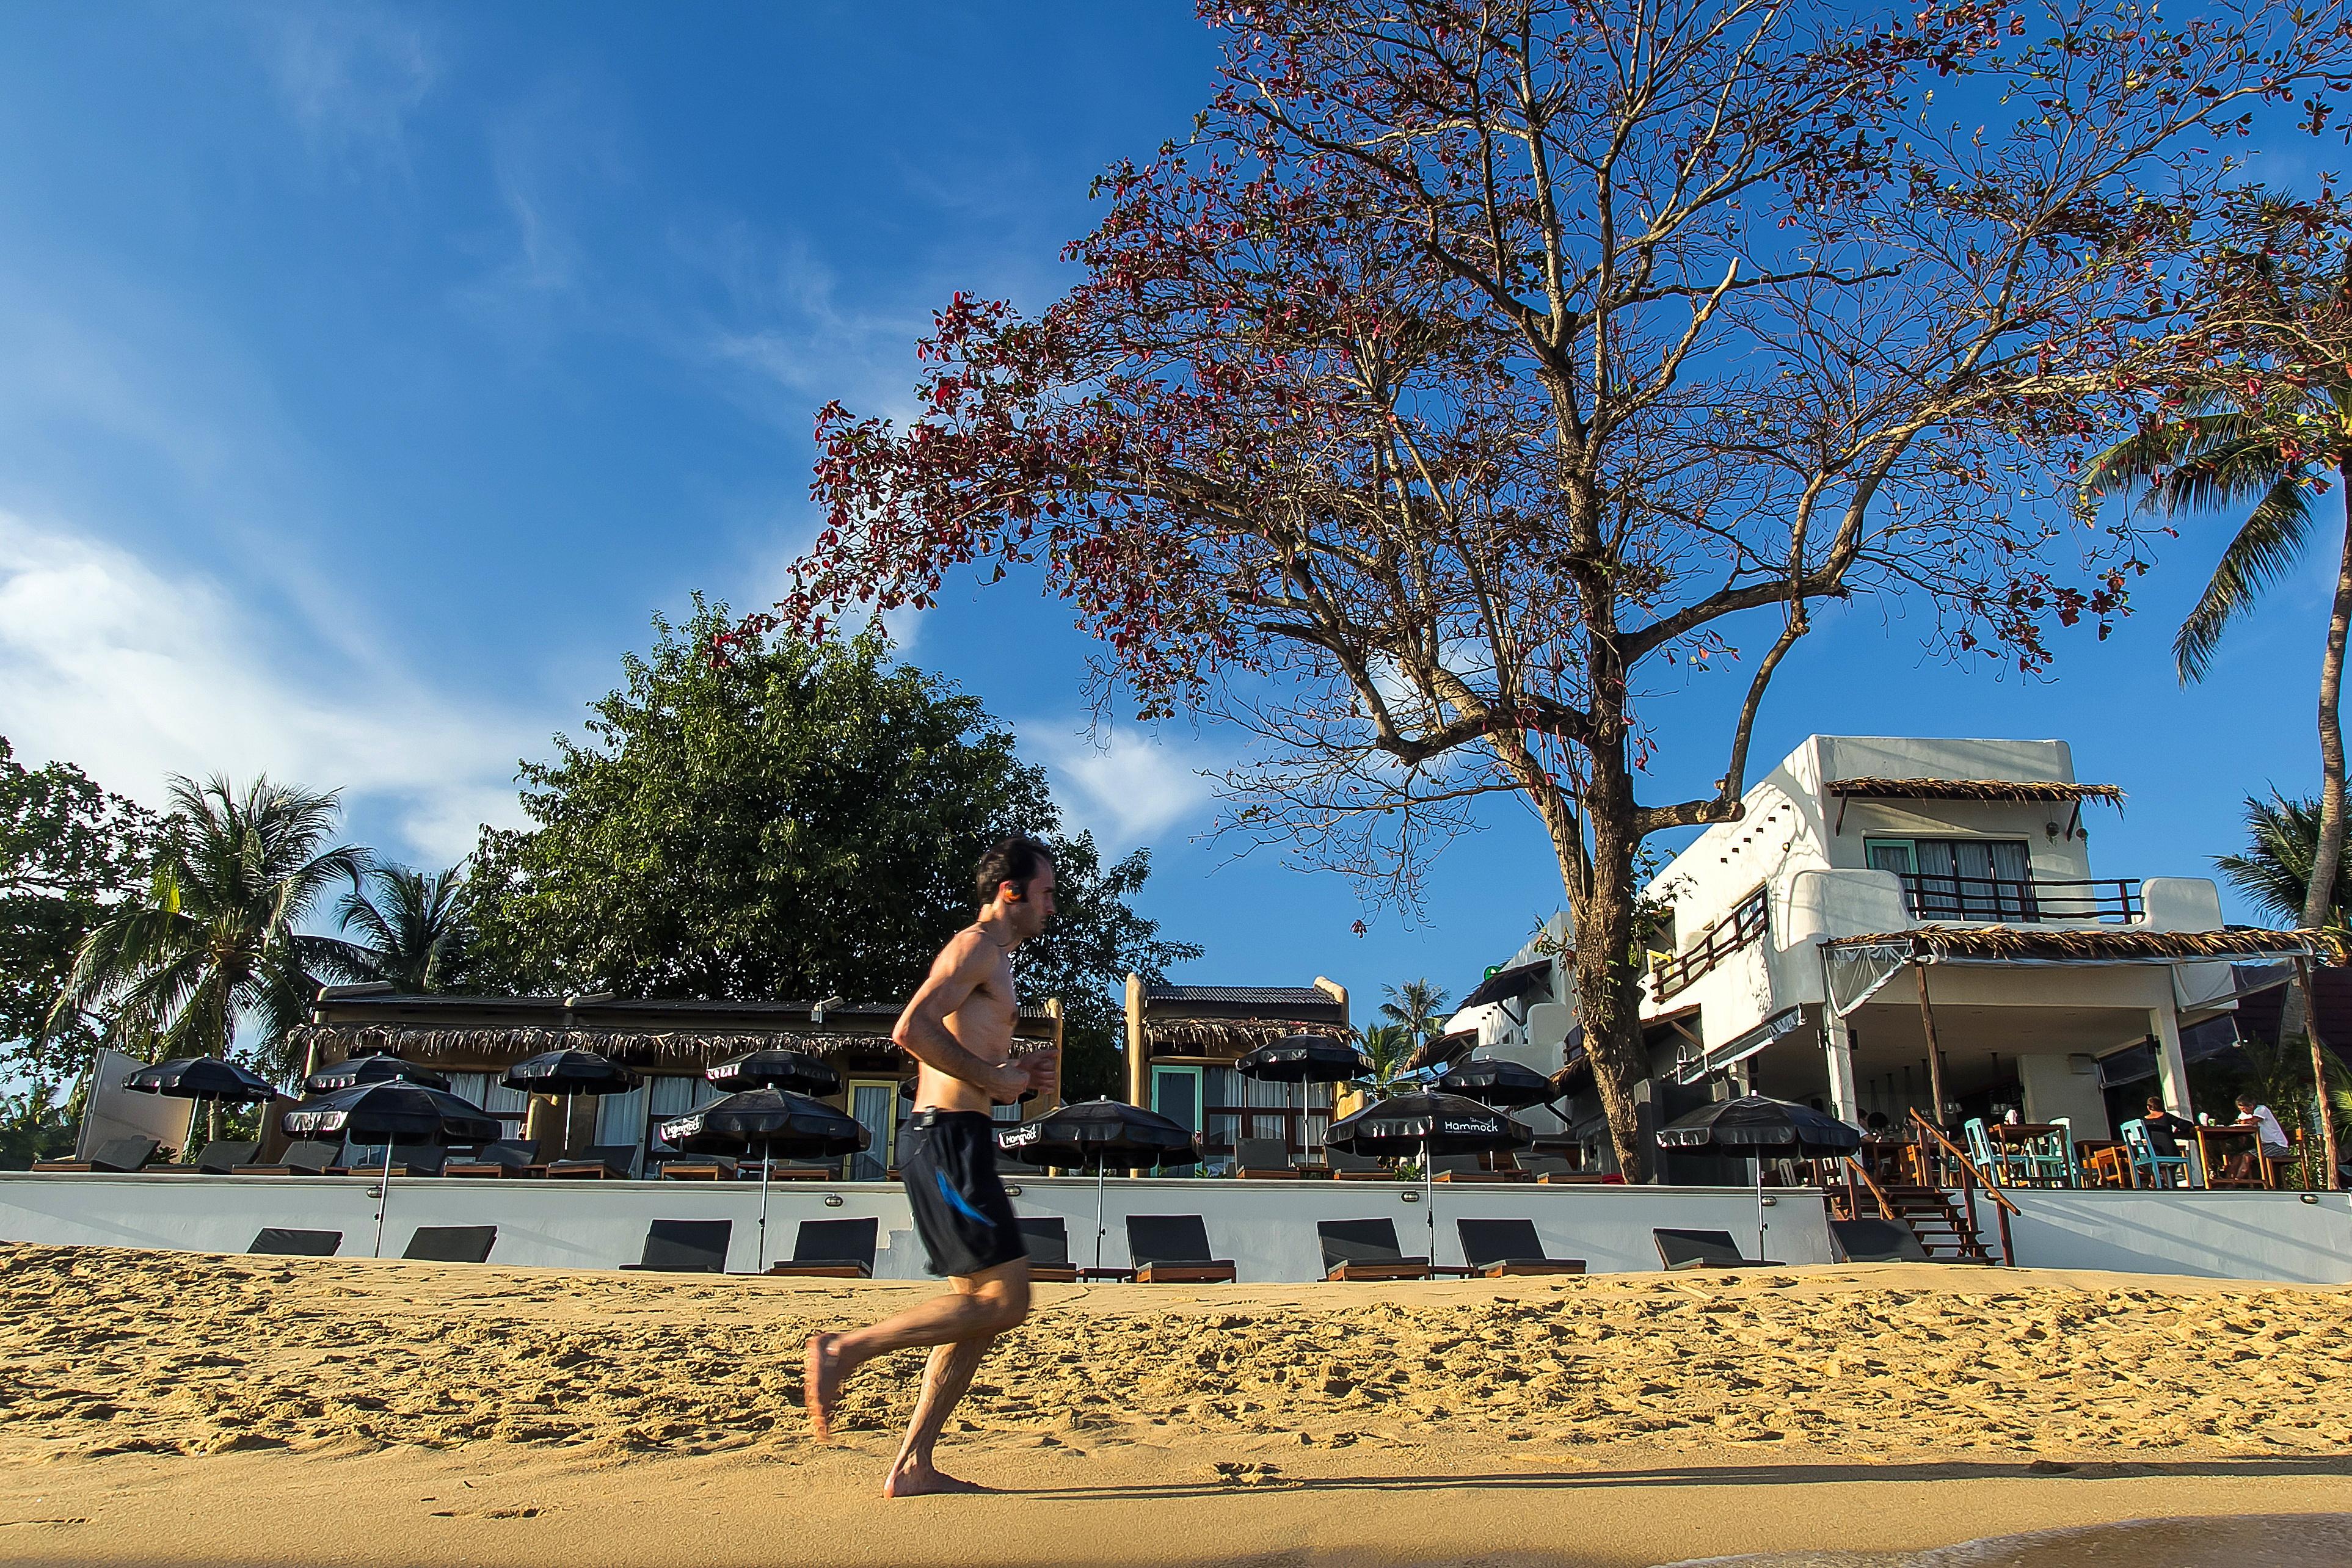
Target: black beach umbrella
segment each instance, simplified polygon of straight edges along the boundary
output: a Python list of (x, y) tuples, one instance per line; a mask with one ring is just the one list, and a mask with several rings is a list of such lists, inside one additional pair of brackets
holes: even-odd
[(1486, 1059), (1465, 1061), (1444, 1073), (1433, 1087), (1440, 1092), (1456, 1095), (1495, 1107), (1516, 1109), (1548, 1103), (1558, 1096), (1549, 1078), (1524, 1065), (1506, 1060)]
[(863, 1150), (869, 1145), (866, 1128), (845, 1112), (810, 1098), (772, 1087), (737, 1092), (687, 1115), (659, 1124), (660, 1140), (688, 1152), (736, 1154), (758, 1151), (762, 1156), (755, 1273), (765, 1271), (765, 1235), (770, 1162), (778, 1155), (793, 1158), (829, 1158)]
[(813, 1056), (783, 1049), (762, 1049), (706, 1069), (704, 1076), (715, 1087), (730, 1092), (761, 1088), (772, 1088), (794, 1094), (819, 1097), (839, 1092), (843, 1082), (835, 1068)]
[(592, 1051), (564, 1049), (536, 1055), (513, 1064), (504, 1073), (500, 1082), (505, 1088), (563, 1099), (563, 1139), (568, 1146), (571, 1126), (571, 1099), (579, 1094), (596, 1096), (630, 1092), (640, 1082), (636, 1071)]
[(1862, 1130), (1809, 1106), (1753, 1094), (1709, 1103), (1684, 1115), (1657, 1132), (1657, 1143), (1665, 1149), (1713, 1149), (1755, 1159), (1758, 1204), (1758, 1259), (1764, 1259), (1766, 1226), (1762, 1176), (1766, 1155), (1803, 1155), (1847, 1153), (1861, 1146)]
[[(1348, 1082), (1370, 1076), (1373, 1071), (1370, 1059), (1346, 1040), (1321, 1035), (1299, 1034), (1281, 1038), (1245, 1052), (1234, 1065), (1243, 1076), (1257, 1081), (1295, 1084)], [(1293, 1112), (1303, 1111), (1299, 1097), (1294, 1096)]]
[(451, 1087), (447, 1077), (423, 1066), (389, 1054), (373, 1054), (352, 1059), (315, 1071), (304, 1080), (304, 1089), (311, 1095), (325, 1095), (362, 1085), (398, 1081), (446, 1092)]
[[(275, 1086), (244, 1068), (216, 1058), (198, 1057), (168, 1060), (141, 1067), (125, 1079), (123, 1088), (213, 1104), (266, 1103), (277, 1095)], [(183, 1161), (194, 1157), (184, 1150)]]
[(398, 1143), (446, 1145), (493, 1142), (501, 1133), (500, 1124), (473, 1103), (443, 1090), (413, 1082), (383, 1081), (353, 1085), (290, 1108), (280, 1118), (285, 1132), (299, 1138), (336, 1133), (346, 1139), (382, 1140), (386, 1150), (376, 1221), (375, 1255), (380, 1256), (392, 1177), (393, 1146)]
[(1493, 1152), (1528, 1146), (1534, 1135), (1527, 1127), (1496, 1108), (1462, 1096), (1437, 1092), (1413, 1092), (1389, 1096), (1335, 1123), (1326, 1136), (1327, 1145), (1365, 1156), (1421, 1155), (1424, 1174), (1424, 1207), (1430, 1232), (1431, 1260), (1434, 1263), (1436, 1239), (1433, 1158), (1436, 1155)]
[(1105, 1174), (1108, 1166), (1165, 1168), (1198, 1163), (1199, 1150), (1192, 1132), (1169, 1117), (1124, 1103), (1104, 1098), (1060, 1107), (1037, 1120), (1003, 1127), (994, 1136), (999, 1149), (1032, 1164), (1082, 1169), (1091, 1166), (1098, 1176), (1095, 1269), (1101, 1268)]

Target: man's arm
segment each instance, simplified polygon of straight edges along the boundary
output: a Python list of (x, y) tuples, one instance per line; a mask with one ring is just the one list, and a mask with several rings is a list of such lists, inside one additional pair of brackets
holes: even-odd
[(946, 1027), (945, 1020), (984, 982), (993, 967), (992, 944), (977, 929), (961, 932), (941, 952), (893, 1030), (893, 1040), (925, 1065), (982, 1090), (992, 1098), (1009, 1102), (1031, 1085), (1031, 1074), (1024, 1067), (1009, 1062), (1002, 1065), (987, 1063), (966, 1050)]

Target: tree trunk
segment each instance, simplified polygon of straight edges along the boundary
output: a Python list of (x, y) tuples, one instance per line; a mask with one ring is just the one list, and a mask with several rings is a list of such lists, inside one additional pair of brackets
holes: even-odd
[(2346, 838), (2346, 761), (2340, 718), (2340, 695), (2348, 629), (2352, 629), (2352, 464), (2338, 470), (2346, 493), (2347, 521), (2339, 561), (2339, 571), (2322, 666), (2318, 709), (2318, 726), (2323, 770), (2318, 836), (2302, 923), (2307, 929), (2325, 925), (2336, 901), (2336, 882)]
[(1593, 780), (1584, 801), (1592, 841), (1587, 884), (1580, 894), (1570, 884), (1579, 1015), (1585, 1030), (1585, 1043), (1621, 1171), (1629, 1184), (1650, 1180), (1654, 1161), (1641, 1124), (1636, 1087), (1652, 1075), (1639, 1010), (1638, 970), (1633, 967), (1634, 897), (1631, 865), (1637, 842), (1633, 824), (1635, 806), (1630, 775), (1596, 757)]

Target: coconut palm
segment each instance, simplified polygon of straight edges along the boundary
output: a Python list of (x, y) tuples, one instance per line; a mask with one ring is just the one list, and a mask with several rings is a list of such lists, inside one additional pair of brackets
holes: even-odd
[[(2263, 592), (2294, 568), (2307, 548), (2331, 543), (2338, 558), (2333, 608), (2321, 661), (2318, 724), (2323, 768), (2314, 865), (2303, 905), (2288, 916), (2304, 926), (2319, 926), (2334, 906), (2336, 877), (2346, 841), (2346, 763), (2339, 710), (2347, 632), (2352, 627), (2352, 381), (2342, 352), (2318, 353), (2309, 345), (2340, 340), (2352, 298), (2352, 252), (2331, 268), (2313, 268), (2289, 278), (2274, 258), (2289, 248), (2277, 238), (2286, 225), (2274, 203), (2239, 262), (2255, 331), (2287, 347), (2274, 375), (2238, 369), (2239, 381), (2188, 398), (2181, 413), (2113, 445), (2092, 462), (2080, 483), (2085, 504), (2115, 493), (2137, 493), (2140, 505), (2173, 514), (2248, 510), (2174, 642), (2176, 667), (2183, 685), (2201, 680), (2229, 624), (2249, 614)], [(2342, 492), (2324, 520), (2313, 505), (2317, 495), (2337, 486)]]
[(299, 925), (335, 884), (364, 877), (372, 862), (365, 849), (330, 843), (341, 810), (335, 792), (320, 794), (257, 779), (241, 794), (216, 775), (201, 787), (183, 777), (170, 781), (171, 810), (146, 890), (112, 909), (82, 943), (58, 1008), (90, 1007), (111, 1012), (129, 1033), (148, 1033), (170, 1054), (226, 1054), (242, 1019), (255, 1025), (260, 1067), (282, 1079), (290, 1075), (287, 1034), (306, 1018), (323, 978), (347, 979), (360, 975), (359, 949), (336, 938), (302, 933)]
[(1374, 1025), (1361, 1032), (1363, 1051), (1372, 1065), (1371, 1086), (1376, 1092), (1385, 1093), (1392, 1080), (1404, 1070), (1418, 1043), (1412, 1030), (1399, 1023)]
[[(2244, 803), (2249, 844), (2242, 853), (2216, 857), (2215, 862), (2226, 879), (2265, 915), (2288, 925), (2303, 921), (2307, 912), (2311, 872), (2319, 838), (2321, 808), (2315, 800), (2289, 800), (2274, 793), (2268, 802), (2250, 796)], [(2342, 894), (2352, 888), (2352, 843), (2338, 858), (2335, 884), (2336, 895), (2317, 924), (2340, 927), (2346, 924)]]
[(1380, 1008), (1380, 1016), (1389, 1023), (1407, 1029), (1416, 1043), (1425, 1043), (1441, 1033), (1448, 1014), (1444, 1011), (1448, 998), (1446, 991), (1426, 977), (1382, 988), (1387, 999)]
[(389, 864), (376, 867), (367, 875), (373, 893), (357, 881), (337, 905), (339, 929), (360, 936), (353, 958), (363, 979), (391, 983), (405, 993), (425, 993), (451, 988), (459, 982), (472, 933), (463, 867), (431, 873)]

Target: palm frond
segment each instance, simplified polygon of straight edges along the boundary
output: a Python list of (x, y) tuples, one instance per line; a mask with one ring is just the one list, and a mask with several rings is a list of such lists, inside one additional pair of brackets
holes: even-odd
[(2303, 549), (2314, 521), (2304, 488), (2291, 474), (2279, 474), (2227, 548), (2199, 600), (2177, 632), (2174, 644), (2177, 671), (2183, 685), (2202, 680), (2227, 625), (2249, 612), (2263, 591), (2290, 570)]

